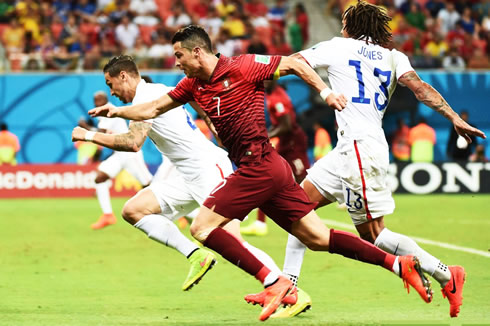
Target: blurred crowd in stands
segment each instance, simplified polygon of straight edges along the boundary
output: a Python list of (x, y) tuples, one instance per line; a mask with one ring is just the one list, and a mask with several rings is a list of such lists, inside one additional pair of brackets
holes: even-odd
[(216, 51), (228, 56), (244, 53), (275, 54), (288, 55), (303, 48), (308, 40), (308, 19), (303, 5), (299, 2), (291, 8), (286, 0), (276, 0), (272, 6), (268, 6), (261, 0), (185, 0), (181, 1), (163, 0), (40, 0), (7, 0), (0, 3), (0, 65), (5, 70), (17, 71), (46, 69), (51, 70), (88, 70), (99, 69), (110, 57), (123, 53), (133, 55), (141, 69), (150, 68), (171, 68), (174, 64), (171, 37), (176, 30), (192, 23), (204, 26), (211, 36)]
[[(309, 45), (309, 18), (303, 3), (283, 0), (77, 0), (3, 0), (0, 4), (0, 71), (44, 70), (79, 71), (100, 69), (110, 57), (123, 53), (133, 55), (141, 69), (173, 68), (174, 63), (171, 39), (174, 32), (181, 27), (193, 23), (204, 26), (211, 36), (216, 51), (228, 56), (246, 53), (289, 55)], [(393, 18), (391, 25), (394, 37), (392, 45), (409, 55), (413, 65), (419, 68), (443, 68), (453, 70), (489, 68), (490, 0), (369, 0), (374, 3), (384, 6)], [(325, 8), (338, 16), (352, 2), (348, 0), (328, 0)]]

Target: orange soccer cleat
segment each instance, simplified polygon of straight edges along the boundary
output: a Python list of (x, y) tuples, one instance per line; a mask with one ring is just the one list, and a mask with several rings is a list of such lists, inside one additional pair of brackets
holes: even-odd
[(462, 304), (463, 296), (462, 298), (463, 287), (465, 280), (466, 275), (463, 266), (448, 266), (451, 273), (451, 277), (448, 283), (441, 289), (443, 297), (448, 299), (450, 306), (450, 317), (457, 317), (460, 311), (460, 307)]
[(97, 229), (101, 229), (112, 224), (115, 224), (117, 220), (115, 215), (112, 213), (107, 213), (109, 214), (105, 214), (101, 215), (98, 221), (91, 225), (91, 228), (95, 230)]
[[(292, 291), (296, 291), (294, 284), (290, 280), (283, 276), (279, 276), (278, 280), (273, 284), (267, 287), (260, 294), (253, 295), (255, 299), (256, 299), (261, 301), (249, 301), (257, 303), (263, 302), (262, 303), (263, 308), (259, 316), (259, 320), (264, 321), (268, 319), (276, 310), (280, 305), (283, 299)], [(293, 294), (296, 299), (298, 294)]]
[[(258, 304), (263, 307), (266, 295), (266, 291), (265, 290), (259, 293), (246, 295), (244, 298), (247, 303), (250, 303), (254, 305)], [(297, 292), (298, 292), (296, 287), (293, 287), (282, 300), (281, 303), (284, 305), (292, 305), (296, 304), (298, 296)]]
[(430, 281), (426, 278), (421, 269), (420, 264), (418, 258), (410, 255), (405, 256), (399, 256), (400, 276), (403, 279), (404, 285), (408, 293), (410, 284), (419, 294), (425, 302), (430, 303), (433, 297), (433, 294)]

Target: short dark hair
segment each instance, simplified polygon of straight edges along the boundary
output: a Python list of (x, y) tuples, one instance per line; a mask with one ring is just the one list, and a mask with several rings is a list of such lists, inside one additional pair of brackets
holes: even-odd
[(0, 125), (0, 131), (3, 131), (8, 130), (7, 124), (5, 122), (1, 122)]
[(128, 55), (120, 55), (110, 59), (108, 63), (104, 66), (103, 71), (105, 73), (109, 73), (110, 76), (113, 77), (120, 73), (121, 71), (125, 71), (133, 75), (139, 75), (138, 69), (132, 57)]
[(201, 48), (207, 52), (212, 54), (212, 46), (210, 38), (206, 31), (202, 27), (195, 25), (190, 25), (180, 29), (176, 32), (172, 38), (172, 44), (179, 42), (181, 42), (183, 48), (191, 50), (197, 47)]
[(351, 6), (343, 13), (342, 18), (345, 22), (344, 28), (350, 38), (365, 40), (367, 44), (370, 37), (372, 43), (379, 45), (387, 45), (391, 40), (392, 35), (391, 30), (388, 24), (391, 19), (383, 8), (366, 2), (362, 0), (359, 0), (357, 4)]

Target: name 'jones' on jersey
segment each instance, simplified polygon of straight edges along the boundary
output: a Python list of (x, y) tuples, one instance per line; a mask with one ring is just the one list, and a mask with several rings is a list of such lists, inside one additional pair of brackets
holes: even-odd
[(182, 103), (186, 103), (194, 100), (199, 104), (211, 119), (224, 145), (229, 151), (230, 158), (237, 164), (244, 159), (249, 161), (261, 153), (268, 143), (268, 138), (264, 113), (264, 91), (263, 80), (271, 80), (280, 62), (281, 56), (263, 56), (247, 54), (235, 57), (226, 57), (221, 55), (213, 73), (209, 81), (204, 81), (197, 78), (183, 78), (169, 95), (175, 100)]

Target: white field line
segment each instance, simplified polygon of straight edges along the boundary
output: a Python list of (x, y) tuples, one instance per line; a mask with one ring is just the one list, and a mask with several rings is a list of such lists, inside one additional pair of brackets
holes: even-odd
[[(440, 247), (457, 251), (465, 252), (486, 257), (490, 258), (490, 253), (482, 250), (454, 245), (442, 242), (421, 238), (420, 237), (408, 236), (411, 238), (416, 241), (416, 242)], [(351, 224), (344, 223), (332, 220), (326, 219), (321, 219), (325, 224), (330, 227), (337, 227), (354, 231), (356, 231), (355, 227)]]

